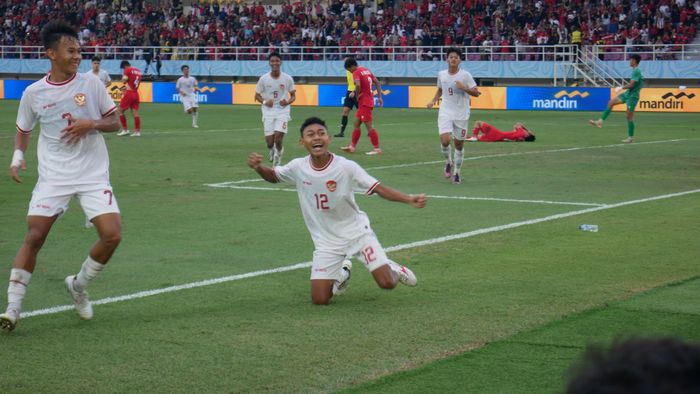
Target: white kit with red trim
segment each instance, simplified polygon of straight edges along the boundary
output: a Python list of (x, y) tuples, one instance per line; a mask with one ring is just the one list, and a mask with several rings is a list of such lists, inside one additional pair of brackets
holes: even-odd
[(16, 125), (19, 132), (30, 133), (38, 121), (40, 125), (40, 133), (37, 150), (38, 162), (39, 182), (52, 185), (109, 184), (109, 159), (104, 139), (98, 130), (91, 130), (75, 144), (69, 144), (61, 138), (61, 131), (75, 119), (86, 119), (97, 120), (113, 113), (117, 108), (101, 81), (94, 75), (79, 73), (61, 83), (52, 83), (47, 76), (29, 86), (24, 92), (19, 107)]
[(300, 204), (304, 218), (316, 248), (326, 250), (338, 250), (346, 248), (348, 243), (364, 235), (372, 233), (367, 215), (360, 210), (355, 200), (355, 191), (371, 195), (379, 182), (356, 163), (343, 157), (332, 155), (329, 161), (323, 168), (313, 168), (310, 156), (292, 160), (287, 165), (274, 167), (275, 175), (279, 180), (296, 186)]

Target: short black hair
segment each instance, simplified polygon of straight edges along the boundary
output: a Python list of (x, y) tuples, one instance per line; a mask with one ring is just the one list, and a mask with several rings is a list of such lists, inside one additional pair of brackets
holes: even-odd
[(523, 139), (525, 140), (523, 141), (530, 142), (534, 142), (536, 139), (535, 135), (531, 133)]
[(320, 125), (327, 129), (327, 127), (325, 121), (319, 118), (314, 116), (315, 117), (310, 117), (305, 120), (302, 124), (300, 128), (300, 132), (301, 136), (303, 136), (303, 132), (305, 128), (309, 126), (309, 125), (316, 124)]
[(622, 341), (618, 340), (607, 350), (597, 346), (589, 347), (582, 359), (571, 369), (566, 394), (618, 393), (622, 394), (643, 393), (697, 393), (700, 389), (700, 343), (687, 343), (677, 338), (633, 338)]
[(101, 62), (101, 58), (99, 56), (95, 56), (92, 58), (92, 62), (99, 62), (97, 63)]
[(446, 51), (446, 55), (445, 53), (446, 58), (449, 57), (450, 53), (456, 53), (461, 60), (462, 58), (462, 52), (459, 48), (455, 47), (449, 47)]
[(45, 49), (55, 48), (61, 38), (66, 37), (78, 39), (78, 34), (75, 28), (66, 22), (61, 20), (55, 20), (46, 24), (42, 30), (42, 41)]
[(181, 71), (184, 71), (184, 68), (188, 68), (189, 70), (189, 66), (185, 64), (186, 65), (182, 65), (181, 67)]
[(130, 66), (130, 62), (126, 60), (122, 60), (120, 64), (120, 69), (123, 69)]
[(632, 54), (630, 57), (630, 58), (635, 60), (638, 65), (641, 61), (641, 56), (638, 54)]
[(352, 57), (347, 57), (345, 60), (344, 64), (344, 68), (348, 71), (351, 67), (356, 66), (358, 65), (357, 61)]
[(276, 51), (274, 51), (268, 54), (268, 62), (271, 58), (276, 57), (281, 61), (282, 59), (280, 53)]

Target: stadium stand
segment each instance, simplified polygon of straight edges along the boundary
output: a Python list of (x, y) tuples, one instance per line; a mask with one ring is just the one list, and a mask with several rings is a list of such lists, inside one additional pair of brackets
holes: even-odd
[[(162, 60), (185, 60), (193, 56), (181, 47), (203, 47), (208, 49), (197, 57), (204, 60), (231, 60), (232, 54), (214, 49), (221, 47), (246, 47), (248, 59), (258, 59), (260, 52), (266, 53), (277, 47), (287, 59), (297, 59), (299, 51), (310, 54), (311, 59), (323, 57), (314, 47), (382, 47), (386, 60), (396, 47), (441, 47), (455, 45), (484, 47), (481, 51), (469, 53), (468, 60), (539, 60), (537, 51), (528, 52), (527, 48), (561, 44), (606, 45), (601, 60), (621, 60), (638, 45), (659, 45), (661, 55), (654, 58), (675, 59), (677, 46), (692, 42), (700, 24), (700, 1), (680, 0), (623, 1), (545, 0), (411, 0), (405, 1), (379, 0), (369, 3), (364, 0), (283, 2), (277, 5), (269, 2), (203, 1), (185, 5), (180, 1), (97, 0), (85, 2), (61, 0), (41, 0), (34, 2), (9, 0), (0, 4), (0, 13), (6, 16), (0, 29), (0, 42), (3, 58), (39, 58), (41, 52), (28, 50), (39, 42), (39, 28), (51, 19), (64, 19), (80, 28), (80, 39), (85, 49), (85, 57), (140, 50), (134, 56), (146, 59), (155, 55)], [(438, 60), (439, 52), (427, 49), (411, 57), (396, 60)], [(163, 47), (153, 53), (129, 47)], [(237, 54), (236, 60), (246, 60)]]

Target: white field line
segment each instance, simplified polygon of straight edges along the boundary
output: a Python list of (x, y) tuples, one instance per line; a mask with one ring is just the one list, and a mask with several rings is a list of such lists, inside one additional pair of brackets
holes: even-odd
[[(694, 139), (684, 138), (682, 139), (675, 139), (663, 140), (640, 142), (632, 144), (628, 144), (624, 143), (607, 145), (590, 146), (567, 148), (533, 151), (516, 152), (495, 154), (468, 157), (464, 157), (464, 161), (468, 161), (492, 158), (516, 156), (550, 153), (568, 152), (573, 151), (596, 149), (602, 149), (628, 146), (632, 146), (665, 143), (685, 141)], [(409, 163), (393, 165), (369, 167), (365, 168), (366, 171), (410, 167), (428, 165), (443, 164), (445, 160), (437, 160), (435, 161), (429, 161)], [(230, 181), (212, 184), (207, 184), (207, 186), (215, 187), (233, 184), (238, 184), (264, 181), (260, 178), (253, 178), (234, 181)]]
[[(169, 130), (153, 129), (143, 129), (144, 135), (151, 134), (157, 135), (164, 134), (178, 134), (191, 133), (195, 134), (206, 133), (232, 132), (245, 131), (262, 131), (262, 126), (258, 127), (244, 128), (214, 129), (178, 129), (178, 131)], [(388, 127), (399, 126), (423, 124), (419, 122), (406, 122), (404, 123), (391, 123), (377, 124), (376, 127)]]
[[(559, 205), (590, 206), (594, 206), (598, 207), (602, 206), (606, 206), (606, 204), (598, 203), (574, 202), (549, 201), (545, 200), (535, 200), (513, 199), (503, 198), (481, 197), (455, 196), (431, 195), (426, 195), (426, 197), (433, 199), (451, 199), (462, 200), (485, 201), (511, 202), (518, 203), (546, 204)], [(211, 184), (206, 186), (217, 188), (226, 188), (244, 190), (273, 191), (292, 192), (296, 192), (295, 188), (264, 187), (231, 185)], [(364, 193), (355, 193), (359, 195)]]
[[(700, 188), (681, 192), (654, 196), (646, 198), (621, 202), (604, 206), (572, 211), (508, 224), (484, 228), (466, 232), (393, 246), (385, 248), (388, 253), (422, 246), (432, 245), (453, 240), (462, 239), (484, 234), (570, 217), (600, 211), (632, 205), (653, 201), (700, 193)], [(125, 301), (178, 291), (188, 289), (201, 287), (271, 274), (311, 267), (311, 261), (275, 268), (228, 276), (157, 289), (144, 291), (126, 295), (106, 298), (93, 301), (94, 306)], [(65, 305), (25, 312), (21, 314), (22, 318), (59, 313), (73, 309), (73, 305)]]

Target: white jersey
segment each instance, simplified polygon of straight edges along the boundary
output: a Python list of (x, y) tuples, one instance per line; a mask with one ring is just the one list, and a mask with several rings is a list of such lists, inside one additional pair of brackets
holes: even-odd
[(112, 114), (117, 108), (101, 81), (92, 73), (78, 73), (66, 81), (58, 84), (50, 82), (47, 76), (27, 87), (22, 96), (19, 107), (16, 125), (19, 132), (27, 134), (33, 129), (37, 121), (41, 124), (37, 150), (39, 181), (52, 185), (77, 185), (98, 183), (109, 184), (109, 160), (105, 142), (99, 130), (91, 130), (75, 144), (69, 144), (61, 139), (61, 132), (71, 120), (80, 118), (97, 120)]
[(260, 94), (264, 101), (273, 100), (273, 107), (268, 107), (263, 104), (262, 109), (263, 117), (271, 117), (275, 118), (280, 117), (290, 120), (290, 105), (282, 106), (278, 103), (283, 99), (289, 99), (289, 93), (295, 91), (294, 81), (291, 76), (283, 72), (278, 78), (272, 78), (270, 71), (259, 78), (256, 87), (256, 93)]
[(470, 101), (469, 96), (466, 92), (456, 87), (455, 82), (459, 81), (465, 86), (470, 89), (477, 86), (471, 74), (464, 70), (460, 69), (457, 73), (451, 74), (446, 70), (439, 71), (437, 82), (437, 87), (442, 89), (442, 98), (439, 109), (439, 117), (445, 117), (451, 120), (464, 120), (469, 119), (470, 111)]
[(366, 234), (372, 233), (367, 215), (361, 211), (355, 201), (354, 192), (372, 194), (379, 182), (371, 176), (355, 162), (333, 154), (328, 164), (323, 168), (313, 168), (310, 156), (294, 159), (286, 165), (274, 168), (275, 175), (281, 181), (295, 185), (304, 219), (317, 250), (338, 250), (346, 248), (350, 242)]
[(91, 70), (86, 72), (95, 76), (102, 82), (104, 86), (108, 86), (111, 82), (111, 78), (109, 74), (104, 70), (100, 69), (97, 75)]
[(177, 80), (176, 85), (176, 89), (183, 92), (185, 97), (192, 97), (196, 98), (195, 91), (198, 85), (198, 81), (193, 76), (187, 77), (182, 76)]

